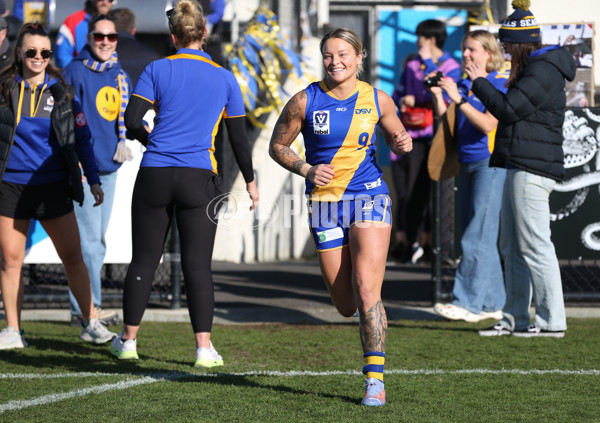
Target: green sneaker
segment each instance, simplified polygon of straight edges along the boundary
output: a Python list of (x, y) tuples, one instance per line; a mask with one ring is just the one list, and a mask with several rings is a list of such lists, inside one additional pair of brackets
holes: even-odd
[(218, 353), (210, 341), (210, 348), (205, 348), (201, 347), (196, 349), (196, 361), (194, 365), (196, 367), (203, 367), (208, 368), (220, 366), (223, 366), (224, 363), (222, 357)]
[(112, 342), (110, 349), (110, 352), (119, 359), (124, 360), (135, 360), (139, 359), (136, 349), (136, 340), (127, 340), (123, 341), (122, 338), (123, 332), (121, 332)]

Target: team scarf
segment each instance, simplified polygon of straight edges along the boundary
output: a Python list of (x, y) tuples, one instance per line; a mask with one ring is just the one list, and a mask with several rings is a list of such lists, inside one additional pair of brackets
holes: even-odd
[[(126, 73), (121, 68), (117, 77), (118, 84), (118, 88), (120, 95), (120, 105), (118, 121), (118, 134), (119, 140), (113, 160), (121, 163), (127, 160), (132, 160), (132, 155), (130, 150), (126, 145), (126, 129), (124, 121), (124, 116), (129, 97), (129, 84), (127, 81)], [(95, 72), (101, 73), (109, 70), (118, 64), (118, 55), (114, 51), (110, 59), (104, 62), (100, 62), (90, 59), (83, 59), (83, 65)]]

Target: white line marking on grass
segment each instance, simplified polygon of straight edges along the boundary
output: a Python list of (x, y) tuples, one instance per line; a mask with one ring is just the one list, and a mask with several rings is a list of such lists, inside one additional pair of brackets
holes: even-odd
[(48, 374), (32, 374), (28, 373), (14, 374), (15, 373), (0, 374), (0, 379), (54, 379), (65, 378), (88, 377), (93, 377), (116, 376), (121, 377), (127, 374), (119, 373), (113, 373), (91, 372), (78, 372), (76, 373), (70, 373)]
[[(532, 375), (548, 374), (571, 375), (591, 375), (596, 376), (600, 375), (600, 370), (590, 369), (592, 370), (564, 370), (560, 369), (542, 370), (536, 370), (502, 369), (498, 370), (484, 369), (459, 369), (455, 370), (429, 369), (404, 370), (400, 369), (385, 369), (384, 374), (414, 375), (467, 374), (509, 374)], [(334, 371), (324, 372), (302, 371), (290, 371), (286, 372), (274, 371), (264, 371), (233, 373), (220, 373), (196, 374), (196, 376), (277, 376), (281, 377), (292, 376), (323, 376), (346, 375), (362, 375), (362, 372), (354, 370), (349, 371)]]
[(100, 393), (111, 390), (117, 390), (126, 389), (131, 387), (155, 382), (159, 380), (148, 377), (145, 377), (140, 379), (123, 381), (113, 384), (107, 384), (89, 388), (86, 388), (59, 394), (51, 394), (29, 400), (16, 400), (0, 405), (0, 414), (4, 413), (5, 411), (18, 410), (34, 406), (49, 404), (67, 399), (86, 395), (94, 393)]
[[(175, 380), (184, 378), (242, 376), (269, 376), (280, 377), (313, 376), (362, 375), (360, 371), (331, 371), (325, 372), (303, 371), (262, 371), (231, 373), (183, 373), (179, 372), (144, 374), (131, 374), (90, 372), (51, 374), (16, 374), (12, 373), (0, 374), (0, 379), (45, 379), (83, 377), (127, 377), (127, 380), (59, 394), (51, 394), (29, 400), (14, 400), (0, 405), (0, 414), (12, 410), (16, 410), (53, 403), (67, 399), (114, 390), (121, 390), (141, 385), (167, 380)], [(385, 374), (414, 375), (445, 375), (468, 374), (487, 374), (498, 375), (507, 374), (530, 375), (555, 374), (560, 375), (585, 375), (600, 376), (600, 370), (593, 369), (569, 370), (558, 369), (540, 370), (501, 369), (497, 370), (487, 369), (460, 369), (454, 370), (432, 369), (418, 369), (412, 370), (390, 369), (385, 371)]]
[[(217, 372), (213, 373), (183, 373), (179, 372), (159, 373), (120, 373), (86, 372), (47, 374), (13, 373), (0, 373), (0, 379), (48, 379), (90, 377), (146, 377), (158, 380), (172, 380), (184, 378), (225, 376), (275, 376), (279, 377), (314, 376), (359, 375), (363, 373), (357, 370), (316, 372), (316, 371), (292, 371), (287, 372), (277, 371), (257, 371), (230, 373)], [(384, 374), (415, 375), (472, 374), (508, 374), (531, 375), (551, 374), (566, 375), (589, 375), (596, 376), (600, 375), (600, 370), (592, 369), (569, 370), (561, 369), (550, 369), (546, 370), (534, 369), (527, 370), (515, 369), (458, 369), (454, 370), (434, 369), (417, 369), (413, 370), (395, 369), (386, 369)]]

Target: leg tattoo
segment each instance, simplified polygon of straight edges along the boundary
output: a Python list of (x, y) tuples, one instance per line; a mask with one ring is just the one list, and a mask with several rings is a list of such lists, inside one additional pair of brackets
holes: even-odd
[(364, 352), (372, 352), (370, 351), (384, 352), (385, 348), (387, 328), (387, 319), (384, 307), (382, 301), (380, 300), (365, 314), (360, 316), (360, 333), (362, 346)]

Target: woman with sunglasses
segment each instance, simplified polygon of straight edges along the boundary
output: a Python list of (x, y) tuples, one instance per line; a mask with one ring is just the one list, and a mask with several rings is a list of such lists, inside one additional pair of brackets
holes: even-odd
[[(210, 367), (223, 365), (223, 360), (210, 341), (214, 309), (214, 292), (211, 271), (211, 261), (216, 229), (217, 210), (214, 203), (209, 204), (222, 193), (214, 152), (215, 133), (220, 121), (224, 118), (235, 157), (245, 181), (251, 201), (250, 210), (254, 209), (259, 198), (254, 176), (250, 150), (245, 131), (245, 111), (240, 88), (233, 74), (216, 64), (201, 50), (207, 33), (202, 8), (193, 0), (179, 0), (173, 9), (168, 11), (167, 16), (173, 42), (178, 50), (175, 55), (151, 63), (140, 76), (125, 115), (127, 130), (146, 147), (134, 187), (132, 202), (132, 260), (126, 276), (123, 301), (124, 331), (113, 341), (110, 352), (120, 359), (137, 359), (136, 338), (150, 294), (155, 271), (161, 257), (166, 236), (172, 217), (176, 218), (181, 246), (181, 263), (184, 277), (188, 307), (196, 343), (196, 366)], [(155, 126), (150, 134), (144, 128), (142, 118), (150, 106), (156, 109)]]
[[(117, 174), (122, 162), (131, 158), (131, 153), (125, 142), (124, 112), (128, 101), (132, 84), (128, 76), (119, 64), (116, 48), (118, 35), (113, 21), (105, 15), (98, 15), (91, 20), (88, 27), (88, 43), (74, 60), (65, 68), (65, 80), (74, 87), (79, 98), (92, 135), (92, 143), (102, 186), (104, 191), (104, 203), (98, 207), (87, 204), (80, 208), (76, 208), (76, 216), (81, 232), (81, 243), (84, 260), (87, 266), (90, 276), (94, 304), (99, 318), (111, 324), (121, 323), (118, 314), (101, 309), (101, 272), (106, 251), (105, 235), (107, 230), (112, 209), (117, 180)], [(74, 325), (82, 314), (71, 294), (71, 320)]]
[(83, 9), (73, 13), (66, 18), (60, 27), (56, 38), (55, 53), (55, 62), (58, 67), (65, 68), (80, 52), (87, 43), (87, 28), (92, 17), (100, 14), (107, 15), (111, 9), (118, 2), (115, 0), (86, 0)]
[(2, 254), (1, 279), (1, 290), (8, 327), (0, 332), (0, 349), (23, 348), (27, 345), (19, 322), (24, 292), (21, 270), (25, 254), (27, 235), (31, 219), (38, 219), (50, 237), (64, 265), (69, 285), (83, 313), (81, 339), (92, 343), (105, 343), (114, 337), (94, 315), (89, 276), (81, 254), (78, 226), (73, 211), (73, 199), (80, 204), (85, 200), (79, 163), (81, 163), (91, 189), (91, 197), (84, 202), (98, 206), (103, 202), (103, 195), (91, 145), (89, 128), (71, 87), (67, 86), (60, 74), (50, 61), (52, 55), (49, 36), (40, 24), (25, 24), (17, 37), (13, 64), (0, 75), (0, 194), (0, 249)]

